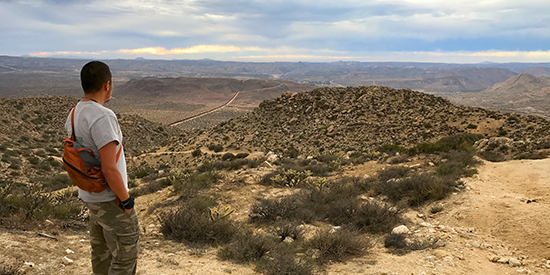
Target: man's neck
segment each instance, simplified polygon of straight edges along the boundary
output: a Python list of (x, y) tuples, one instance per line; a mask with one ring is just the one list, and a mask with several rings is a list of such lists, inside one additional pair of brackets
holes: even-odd
[(97, 93), (93, 94), (85, 94), (85, 95), (82, 99), (82, 101), (93, 101), (101, 105), (103, 105), (105, 102), (103, 98), (100, 94), (101, 93)]

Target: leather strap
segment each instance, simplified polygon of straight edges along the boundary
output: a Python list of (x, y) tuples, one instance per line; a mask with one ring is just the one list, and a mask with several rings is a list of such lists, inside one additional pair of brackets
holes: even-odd
[[(72, 132), (71, 139), (74, 143), (76, 137), (74, 127), (74, 115), (76, 107), (76, 106), (72, 109), (71, 114), (71, 128)], [(121, 143), (118, 151), (116, 155), (116, 163), (118, 163), (119, 159), (122, 149), (122, 145)], [(93, 155), (93, 151), (89, 150), (92, 152), (92, 157)]]

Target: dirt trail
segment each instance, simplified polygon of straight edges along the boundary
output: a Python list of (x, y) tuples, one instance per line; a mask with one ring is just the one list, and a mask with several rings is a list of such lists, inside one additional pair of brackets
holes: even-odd
[[(549, 257), (550, 229), (550, 159), (542, 160), (528, 160), (497, 163), (486, 162), (478, 168), (479, 175), (465, 180), (466, 190), (438, 203), (444, 210), (436, 214), (428, 212), (432, 205), (408, 212), (406, 216), (411, 222), (408, 226), (414, 234), (432, 234), (440, 237), (444, 244), (441, 248), (416, 251), (403, 255), (392, 255), (384, 248), (382, 238), (367, 256), (342, 263), (337, 263), (327, 266), (326, 274), (394, 274), (418, 275), (453, 274), (492, 274), (496, 275), (513, 274), (550, 274)], [(194, 249), (182, 244), (165, 240), (158, 232), (158, 223), (154, 213), (149, 212), (155, 205), (172, 199), (170, 191), (166, 189), (156, 193), (140, 197), (136, 200), (141, 225), (143, 229), (138, 274), (256, 274), (251, 265), (245, 266), (217, 260), (215, 249)], [(46, 225), (33, 231), (0, 230), (0, 261), (22, 260), (35, 265), (25, 268), (28, 274), (90, 274), (89, 245), (86, 232), (60, 232), (57, 241), (39, 237), (38, 232), (52, 233), (52, 229)], [(260, 190), (253, 185), (245, 185), (223, 193), (230, 197), (243, 196)], [(522, 266), (514, 266), (492, 262), (488, 259), (493, 256), (504, 257), (515, 257), (521, 261)], [(370, 173), (367, 166), (359, 166), (354, 172)], [(70, 264), (64, 263), (65, 256), (73, 260)], [(75, 252), (70, 254), (66, 248)]]

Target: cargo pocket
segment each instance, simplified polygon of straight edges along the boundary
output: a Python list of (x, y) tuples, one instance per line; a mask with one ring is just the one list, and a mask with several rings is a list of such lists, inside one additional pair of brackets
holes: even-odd
[(127, 262), (136, 260), (138, 256), (139, 244), (139, 230), (138, 232), (126, 233), (116, 233), (117, 237), (117, 253), (116, 257), (119, 262)]

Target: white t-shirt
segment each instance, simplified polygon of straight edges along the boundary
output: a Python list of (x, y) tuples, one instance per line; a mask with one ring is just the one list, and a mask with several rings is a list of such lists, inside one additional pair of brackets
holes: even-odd
[[(113, 111), (93, 101), (80, 101), (76, 106), (74, 117), (75, 133), (75, 141), (79, 143), (83, 146), (92, 150), (96, 159), (100, 161), (99, 149), (110, 142), (115, 141), (118, 143), (116, 153), (120, 149), (123, 137), (116, 116)], [(86, 202), (106, 202), (115, 200), (117, 195), (108, 187), (104, 191), (97, 193), (90, 192), (79, 189), (79, 198)], [(125, 186), (128, 191), (128, 185), (126, 165), (124, 154), (123, 147), (117, 163), (117, 167), (121, 174)], [(65, 125), (68, 137), (72, 136), (71, 119), (70, 112)]]

